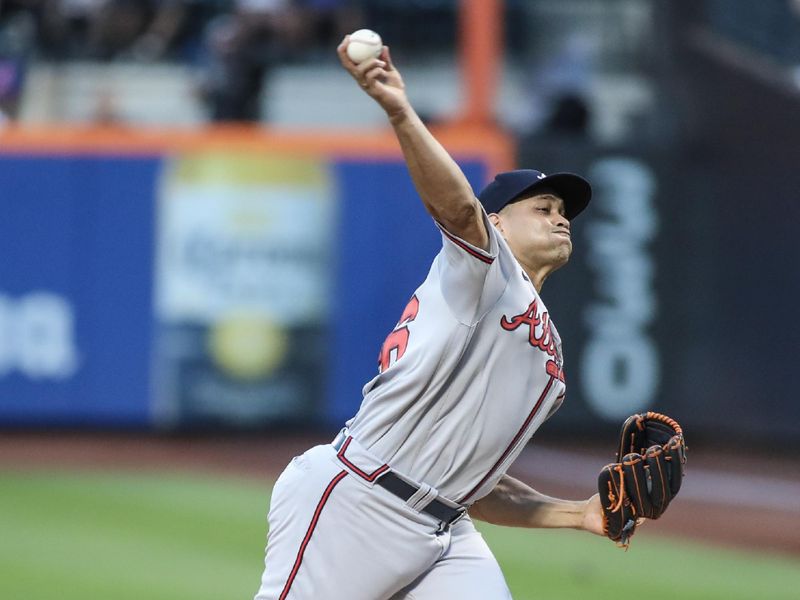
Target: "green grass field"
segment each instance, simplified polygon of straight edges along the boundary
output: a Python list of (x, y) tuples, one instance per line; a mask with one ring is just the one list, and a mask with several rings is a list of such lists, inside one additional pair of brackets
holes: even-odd
[[(268, 486), (240, 479), (169, 473), (4, 473), (0, 473), (0, 600), (250, 600), (254, 595), (260, 578), (265, 537)], [(638, 535), (627, 554), (605, 540), (570, 531), (526, 531), (483, 526), (483, 532), (498, 557), (517, 600), (598, 599), (618, 600), (636, 595), (652, 600), (724, 599), (731, 600), (794, 599), (800, 597), (800, 560), (717, 548)]]

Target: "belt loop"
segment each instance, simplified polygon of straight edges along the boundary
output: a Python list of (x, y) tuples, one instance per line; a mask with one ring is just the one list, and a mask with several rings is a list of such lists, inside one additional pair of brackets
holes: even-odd
[(418, 512), (421, 512), (433, 500), (438, 497), (438, 490), (427, 484), (421, 482), (419, 489), (405, 502), (409, 507)]
[(348, 431), (347, 428), (342, 428), (336, 436), (331, 443), (331, 444), (337, 452), (341, 447), (348, 435)]

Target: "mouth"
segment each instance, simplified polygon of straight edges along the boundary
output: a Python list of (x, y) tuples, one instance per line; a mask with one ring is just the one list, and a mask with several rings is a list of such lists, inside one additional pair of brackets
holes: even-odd
[(563, 236), (567, 238), (567, 239), (571, 239), (571, 235), (569, 231), (565, 230), (557, 230), (553, 232), (557, 235)]

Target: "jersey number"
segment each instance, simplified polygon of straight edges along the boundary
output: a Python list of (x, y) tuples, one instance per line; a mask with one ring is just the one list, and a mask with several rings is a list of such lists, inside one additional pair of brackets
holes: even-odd
[(413, 296), (402, 313), (401, 317), (393, 331), (388, 336), (383, 344), (378, 358), (379, 372), (384, 372), (392, 364), (401, 358), (405, 352), (409, 341), (409, 333), (407, 325), (415, 319), (418, 313), (419, 307), (419, 302), (416, 296)]

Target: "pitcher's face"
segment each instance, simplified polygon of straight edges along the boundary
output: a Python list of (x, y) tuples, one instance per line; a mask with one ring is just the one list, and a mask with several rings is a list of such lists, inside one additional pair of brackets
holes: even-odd
[(549, 266), (553, 271), (568, 262), (572, 250), (570, 223), (566, 217), (563, 199), (552, 193), (548, 192), (536, 194), (506, 205), (496, 216), (493, 221), (508, 243), (517, 259), (524, 265), (536, 268)]

